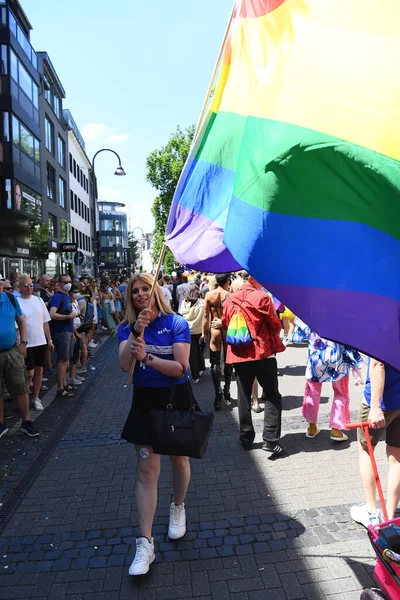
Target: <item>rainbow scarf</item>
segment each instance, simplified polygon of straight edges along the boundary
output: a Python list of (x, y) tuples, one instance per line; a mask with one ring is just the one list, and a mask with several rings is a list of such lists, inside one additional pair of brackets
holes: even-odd
[(167, 228), (167, 243), (179, 261), (196, 269), (216, 272), (244, 268), (322, 336), (355, 347), (400, 369), (400, 20), (399, 0), (280, 0), (237, 0), (214, 95), (176, 191)]

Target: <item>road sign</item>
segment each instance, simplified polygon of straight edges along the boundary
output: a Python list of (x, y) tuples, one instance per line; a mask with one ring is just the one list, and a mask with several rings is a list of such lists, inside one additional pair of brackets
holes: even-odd
[(84, 255), (81, 251), (77, 251), (74, 256), (74, 264), (78, 266), (82, 265), (84, 261)]
[(64, 252), (77, 252), (77, 243), (62, 243), (61, 246), (61, 251)]

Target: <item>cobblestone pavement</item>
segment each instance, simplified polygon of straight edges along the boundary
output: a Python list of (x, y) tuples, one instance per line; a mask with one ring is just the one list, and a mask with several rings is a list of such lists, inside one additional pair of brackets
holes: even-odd
[[(304, 382), (305, 347), (290, 347), (279, 357), (280, 385), (284, 400), (283, 431), (289, 457), (273, 461), (261, 448), (262, 415), (254, 415), (257, 436), (254, 450), (246, 453), (238, 444), (236, 404), (218, 413), (206, 457), (201, 461), (192, 460), (192, 478), (187, 499), (188, 532), (183, 540), (174, 543), (167, 539), (167, 522), (172, 494), (168, 460), (164, 457), (159, 486), (159, 501), (154, 530), (158, 556), (148, 576), (132, 579), (126, 572), (134, 553), (137, 517), (134, 499), (136, 460), (133, 448), (120, 440), (120, 432), (130, 406), (132, 388), (126, 385), (126, 375), (118, 370), (116, 339), (109, 339), (96, 355), (97, 370), (91, 374), (78, 399), (54, 401), (36, 421), (43, 433), (39, 440), (26, 439), (14, 432), (0, 440), (0, 458), (9, 452), (8, 471), (3, 460), (3, 498), (0, 570), (0, 599), (31, 598), (81, 600), (161, 600), (199, 598), (204, 600), (313, 599), (358, 600), (361, 589), (372, 585), (373, 554), (364, 529), (352, 523), (349, 514), (350, 504), (362, 501), (354, 431), (348, 443), (333, 445), (328, 436), (330, 385), (324, 386), (319, 421), (324, 429), (316, 439), (307, 441), (301, 410)], [(212, 384), (208, 370), (194, 390), (203, 409), (212, 409)], [(352, 416), (355, 420), (362, 390), (351, 385)], [(385, 472), (384, 443), (376, 451), (382, 476)]]

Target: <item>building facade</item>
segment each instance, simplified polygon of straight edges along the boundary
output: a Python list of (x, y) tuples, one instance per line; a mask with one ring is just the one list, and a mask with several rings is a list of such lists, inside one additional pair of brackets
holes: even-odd
[(95, 215), (91, 179), (91, 164), (86, 154), (84, 140), (69, 110), (64, 110), (64, 117), (68, 127), (68, 158), (69, 180), (69, 192), (71, 235), (71, 240), (77, 244), (78, 252), (82, 253), (82, 263), (75, 265), (75, 273), (94, 275), (94, 247)]
[(37, 56), (29, 41), (32, 27), (18, 0), (10, 0), (6, 3), (0, 0), (0, 53), (1, 57), (0, 84), (0, 273), (7, 277), (11, 271), (34, 272), (38, 270), (38, 259), (41, 249), (34, 230), (42, 221), (41, 138), (39, 108), (39, 98), (41, 90), (41, 81)]
[(128, 242), (127, 219), (127, 214), (116, 209), (126, 207), (121, 203), (115, 202), (97, 201), (99, 222), (98, 243), (99, 260), (98, 261), (100, 275), (106, 273), (111, 275), (121, 273), (127, 270), (128, 266)]
[(44, 270), (51, 275), (62, 272), (69, 269), (70, 258), (61, 253), (61, 243), (72, 242), (71, 235), (69, 195), (69, 182), (67, 156), (68, 138), (68, 133), (62, 110), (62, 102), (65, 97), (65, 91), (47, 53), (42, 51), (37, 53), (39, 71), (42, 75), (42, 91), (39, 97), (41, 140), (41, 174), (43, 195), (42, 202), (42, 217), (44, 226), (43, 230), (48, 232), (48, 255)]

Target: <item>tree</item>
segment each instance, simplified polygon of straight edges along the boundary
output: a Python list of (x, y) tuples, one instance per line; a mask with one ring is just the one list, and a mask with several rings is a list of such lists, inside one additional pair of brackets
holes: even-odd
[(135, 238), (134, 233), (133, 231), (129, 231), (128, 234), (129, 261), (130, 264), (133, 264), (134, 269), (135, 268), (140, 257), (139, 240)]
[(48, 258), (48, 252), (49, 254), (48, 246), (49, 230), (47, 224), (32, 222), (29, 227), (29, 238), (30, 256), (39, 260), (39, 268), (43, 273), (45, 270), (45, 263)]
[[(164, 240), (168, 217), (173, 197), (179, 178), (188, 156), (196, 127), (192, 126), (183, 131), (178, 125), (176, 132), (172, 134), (167, 144), (149, 155), (146, 162), (147, 172), (147, 181), (157, 190), (158, 194), (152, 205), (152, 213), (155, 219), (152, 255), (154, 262), (158, 262)], [(176, 260), (168, 248), (164, 261), (164, 265), (169, 273), (175, 268)]]

